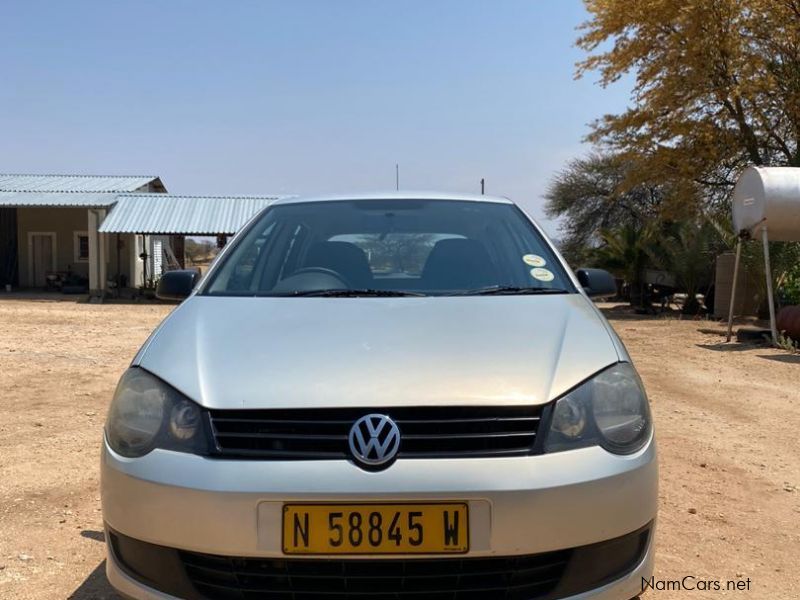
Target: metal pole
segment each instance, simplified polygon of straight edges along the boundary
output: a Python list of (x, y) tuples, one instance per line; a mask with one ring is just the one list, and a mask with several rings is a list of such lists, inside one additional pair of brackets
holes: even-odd
[(142, 283), (144, 288), (148, 287), (147, 286), (147, 277), (148, 273), (147, 266), (148, 255), (147, 250), (147, 244), (146, 235), (142, 233), (142, 253), (141, 257), (143, 262), (143, 279)]
[(116, 272), (115, 279), (117, 284), (116, 287), (116, 294), (117, 298), (121, 297), (121, 240), (120, 235), (118, 232), (116, 235)]
[(396, 164), (396, 190), (400, 191), (399, 190), (399, 164)]
[(731, 342), (732, 330), (732, 324), (734, 312), (736, 289), (738, 280), (738, 274), (740, 262), (742, 239), (740, 236), (737, 240), (732, 287), (730, 300), (727, 330), (727, 342)]
[(485, 180), (483, 177), (480, 181), (481, 187), (481, 195), (484, 195), (485, 191)]
[(770, 262), (767, 228), (765, 224), (762, 229), (762, 236), (764, 256), (766, 276), (767, 289), (770, 317), (770, 326), (773, 344), (776, 345), (778, 340), (773, 292), (772, 278)]

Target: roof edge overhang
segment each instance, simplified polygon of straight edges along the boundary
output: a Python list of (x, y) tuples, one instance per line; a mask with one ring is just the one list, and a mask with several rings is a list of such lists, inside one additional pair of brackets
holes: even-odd
[(100, 233), (150, 235), (187, 235), (198, 236), (231, 235), (236, 233), (247, 221), (281, 197), (276, 195), (264, 196), (196, 196), (150, 193), (118, 194), (116, 204), (99, 228)]
[(125, 193), (134, 192), (143, 188), (153, 192), (167, 192), (159, 175), (96, 175), (74, 174), (16, 174), (0, 173), (0, 192), (27, 193), (35, 194), (46, 193), (82, 194), (87, 193)]
[(30, 191), (24, 192), (18, 192), (0, 191), (0, 207), (9, 208), (61, 208), (108, 209), (116, 203), (118, 194), (114, 192), (34, 192)]

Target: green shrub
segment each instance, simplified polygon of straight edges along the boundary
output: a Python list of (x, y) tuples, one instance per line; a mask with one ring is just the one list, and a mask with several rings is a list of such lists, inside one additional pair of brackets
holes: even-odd
[(800, 305), (800, 262), (785, 273), (783, 280), (780, 285), (779, 294), (782, 305)]

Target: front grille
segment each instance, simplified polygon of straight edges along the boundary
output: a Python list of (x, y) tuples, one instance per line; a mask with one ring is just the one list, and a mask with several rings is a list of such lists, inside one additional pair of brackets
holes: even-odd
[(533, 452), (542, 409), (535, 406), (461, 407), (411, 407), (364, 409), (212, 410), (209, 414), (218, 455), (282, 460), (303, 459), (350, 459), (348, 436), (351, 427), (355, 421), (366, 414), (375, 413), (388, 415), (396, 422), (401, 432), (400, 458), (440, 458), (514, 456), (526, 455)]
[(222, 557), (181, 551), (180, 555), (190, 580), (203, 596), (225, 600), (309, 600), (313, 598), (328, 600), (370, 599), (375, 600), (532, 600), (547, 596), (560, 581), (571, 555), (570, 549), (534, 555), (514, 557), (417, 560), (294, 560)]

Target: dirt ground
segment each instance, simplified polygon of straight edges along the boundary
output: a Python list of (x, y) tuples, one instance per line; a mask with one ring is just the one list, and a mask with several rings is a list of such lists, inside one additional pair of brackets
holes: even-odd
[[(648, 389), (655, 416), (661, 463), (660, 509), (655, 580), (683, 580), (703, 588), (702, 581), (741, 581), (750, 591), (652, 591), (649, 598), (800, 598), (800, 356), (758, 346), (723, 343), (722, 326), (714, 322), (663, 317), (637, 317), (622, 309), (610, 309), (607, 313), (629, 349)], [(104, 549), (98, 485), (99, 446), (107, 405), (118, 378), (137, 349), (170, 308), (156, 305), (101, 305), (48, 301), (0, 299), (0, 599), (116, 598), (104, 577)]]

